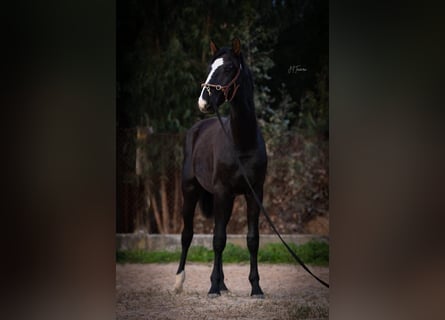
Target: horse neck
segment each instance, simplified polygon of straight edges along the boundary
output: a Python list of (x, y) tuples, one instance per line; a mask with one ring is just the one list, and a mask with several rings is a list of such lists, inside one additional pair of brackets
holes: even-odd
[(230, 114), (230, 126), (234, 144), (236, 149), (240, 152), (245, 152), (253, 150), (257, 147), (257, 121), (255, 112), (255, 108), (253, 100), (253, 89), (247, 80), (245, 76), (241, 77), (240, 86), (231, 104), (232, 104)]

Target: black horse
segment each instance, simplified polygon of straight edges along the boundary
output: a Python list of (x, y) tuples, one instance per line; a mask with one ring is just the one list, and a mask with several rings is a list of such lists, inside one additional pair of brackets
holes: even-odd
[(257, 124), (253, 95), (253, 81), (251, 73), (244, 61), (239, 39), (233, 39), (232, 48), (219, 48), (211, 41), (210, 46), (213, 56), (210, 62), (208, 76), (203, 86), (198, 102), (199, 109), (205, 113), (217, 108), (226, 101), (231, 102), (230, 116), (222, 120), (230, 138), (229, 142), (216, 118), (210, 118), (196, 123), (187, 133), (184, 149), (184, 157), (182, 177), (182, 189), (184, 202), (182, 212), (184, 223), (182, 234), (182, 253), (176, 277), (175, 291), (180, 292), (185, 278), (184, 268), (189, 247), (193, 237), (193, 220), (196, 205), (199, 201), (203, 213), (209, 217), (214, 215), (215, 222), (213, 242), (214, 262), (209, 293), (210, 297), (220, 296), (221, 291), (227, 290), (222, 265), (222, 253), (226, 244), (226, 227), (231, 216), (235, 195), (244, 195), (246, 200), (248, 224), (247, 244), (250, 254), (250, 269), (249, 280), (252, 287), (251, 296), (263, 298), (263, 292), (259, 284), (257, 261), (259, 242), (259, 231), (258, 227), (260, 210), (241, 173), (236, 157), (238, 157), (245, 168), (247, 176), (259, 198), (262, 200), (267, 164), (266, 150), (263, 138)]

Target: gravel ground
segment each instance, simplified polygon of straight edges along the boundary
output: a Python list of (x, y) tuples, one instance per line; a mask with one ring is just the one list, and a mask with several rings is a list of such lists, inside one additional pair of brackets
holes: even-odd
[[(248, 280), (249, 264), (224, 264), (225, 282), (230, 292), (213, 299), (207, 297), (207, 292), (210, 287), (211, 264), (187, 263), (185, 270), (186, 276), (183, 293), (177, 294), (173, 292), (177, 262), (168, 264), (132, 264), (116, 265), (116, 319), (256, 319), (327, 319), (329, 308), (329, 290), (320, 284), (303, 270), (300, 266), (277, 264), (259, 264), (259, 271), (261, 279), (260, 284), (265, 294), (265, 299), (251, 299), (250, 294), (250, 284)], [(310, 267), (312, 271), (326, 281), (329, 277), (329, 269), (324, 267)]]

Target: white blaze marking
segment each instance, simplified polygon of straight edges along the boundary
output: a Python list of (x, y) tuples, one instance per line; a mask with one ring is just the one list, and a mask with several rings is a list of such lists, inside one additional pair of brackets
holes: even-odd
[[(224, 61), (222, 57), (217, 59), (212, 63), (211, 68), (211, 70), (205, 82), (206, 83), (208, 83), (210, 80), (212, 76), (217, 69), (224, 64)], [(207, 103), (206, 100), (203, 99), (202, 96), (204, 92), (205, 88), (203, 87), (199, 98), (198, 101), (198, 105), (201, 112), (206, 112), (205, 107)]]

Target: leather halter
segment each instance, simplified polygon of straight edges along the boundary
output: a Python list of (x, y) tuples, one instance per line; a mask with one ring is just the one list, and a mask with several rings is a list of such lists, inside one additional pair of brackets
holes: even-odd
[[(205, 88), (210, 96), (211, 92), (210, 88), (214, 88), (218, 91), (222, 91), (223, 92), (225, 97), (225, 101), (227, 101), (231, 102), (233, 99), (239, 87), (239, 84), (235, 84), (235, 83), (238, 78), (239, 77), (241, 68), (238, 68), (237, 72), (235, 76), (227, 85), (223, 86), (218, 84), (218, 85), (207, 83), (202, 83), (201, 86)], [(228, 93), (232, 84), (234, 88), (232, 95), (229, 101), (228, 97)]]

